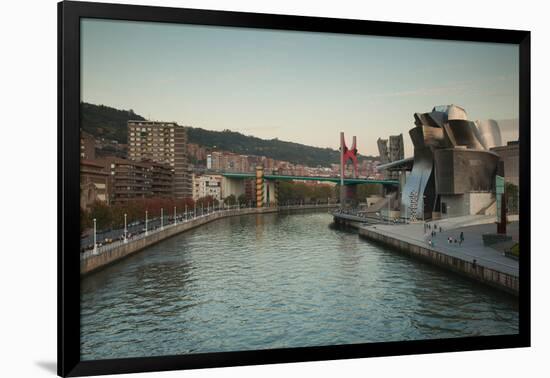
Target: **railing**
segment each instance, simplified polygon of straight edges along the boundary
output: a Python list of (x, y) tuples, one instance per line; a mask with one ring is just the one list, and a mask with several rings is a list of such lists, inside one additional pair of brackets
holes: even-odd
[(337, 215), (340, 214), (360, 218), (366, 222), (370, 220), (379, 223), (394, 223), (392, 224), (408, 223), (406, 219), (400, 218), (391, 218), (387, 216), (383, 216), (381, 210), (376, 213), (369, 213), (365, 210), (357, 208), (340, 208), (332, 212), (333, 215)]
[[(116, 239), (106, 238), (114, 241), (100, 242), (96, 243), (97, 247), (94, 252), (93, 244), (87, 247), (81, 248), (81, 257), (85, 259), (91, 256), (101, 254), (117, 248), (132, 241), (139, 240), (166, 230), (176, 226), (190, 222), (194, 220), (203, 218), (213, 214), (218, 214), (236, 210), (254, 209), (254, 206), (248, 206), (232, 205), (221, 208), (201, 209), (195, 209), (198, 211), (190, 211), (176, 217), (176, 223), (172, 217), (167, 219), (172, 222), (139, 232), (128, 235), (124, 241), (124, 229), (115, 230), (123, 234)], [(303, 203), (301, 204), (288, 205), (273, 207), (273, 209), (281, 210), (288, 209), (313, 208), (317, 207), (322, 208), (326, 208), (332, 205), (336, 206), (337, 204), (324, 203), (308, 204)], [(160, 218), (153, 218), (147, 222), (158, 222)], [(264, 207), (264, 209), (269, 209), (269, 207)]]

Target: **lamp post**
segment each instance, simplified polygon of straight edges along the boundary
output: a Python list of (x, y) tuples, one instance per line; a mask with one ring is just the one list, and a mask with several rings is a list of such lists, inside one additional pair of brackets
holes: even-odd
[(161, 208), (161, 224), (160, 229), (162, 230), (164, 229), (163, 224), (163, 208)]
[(387, 214), (388, 220), (388, 224), (390, 224), (390, 211), (391, 199), (391, 195), (387, 195), (386, 197), (388, 200), (388, 216)]
[(148, 234), (148, 212), (146, 209), (145, 214), (145, 236), (149, 235)]
[(94, 241), (93, 254), (97, 254), (97, 233), (96, 222), (96, 218), (93, 219), (94, 231)]
[(124, 243), (127, 243), (127, 215), (125, 212), (124, 217)]

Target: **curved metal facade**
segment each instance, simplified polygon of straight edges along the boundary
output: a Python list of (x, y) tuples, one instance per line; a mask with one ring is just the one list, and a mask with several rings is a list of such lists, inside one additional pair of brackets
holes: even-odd
[(442, 194), (461, 194), (471, 191), (492, 191), (498, 162), (498, 156), (487, 149), (501, 143), (500, 131), (498, 125), (495, 121), (473, 122), (468, 120), (466, 112), (463, 108), (455, 105), (435, 106), (430, 113), (414, 113), (415, 127), (408, 132), (414, 145), (414, 161), (412, 170), (402, 191), (401, 200), (401, 206), (408, 219), (428, 219), (432, 217), (432, 213), (440, 211), (438, 197)]
[(500, 129), (496, 120), (491, 120), (476, 121), (477, 129), (480, 141), (483, 145), (485, 149), (490, 149), (494, 147), (498, 147), (502, 146), (502, 139)]
[(434, 151), (435, 175), (435, 188), (438, 195), (444, 194), (449, 195), (462, 194), (473, 191), (480, 192), (485, 192), (494, 191), (495, 179), (499, 158), (497, 154), (488, 151), (480, 150), (450, 148), (452, 149), (442, 149)]

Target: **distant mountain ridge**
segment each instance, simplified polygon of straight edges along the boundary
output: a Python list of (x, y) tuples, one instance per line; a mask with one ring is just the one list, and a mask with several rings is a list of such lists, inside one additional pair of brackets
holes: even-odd
[[(215, 131), (200, 128), (188, 127), (188, 139), (190, 143), (195, 143), (205, 147), (228, 151), (240, 154), (264, 156), (278, 160), (288, 161), (295, 164), (301, 164), (309, 166), (328, 166), (339, 162), (339, 151), (335, 149), (314, 147), (292, 142), (282, 141), (275, 139), (268, 140), (246, 135), (229, 130)], [(121, 110), (102, 105), (97, 105), (81, 102), (81, 129), (95, 136), (115, 140), (120, 143), (127, 144), (127, 120), (145, 120), (145, 118), (137, 114), (132, 110)], [(372, 157), (363, 157), (361, 159), (375, 159)]]

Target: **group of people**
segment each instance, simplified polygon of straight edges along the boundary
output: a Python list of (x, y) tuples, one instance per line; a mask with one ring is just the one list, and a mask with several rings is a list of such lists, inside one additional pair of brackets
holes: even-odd
[[(430, 246), (434, 246), (434, 239), (438, 232), (440, 233), (442, 232), (442, 228), (440, 225), (428, 223), (424, 223), (424, 231), (425, 235), (427, 235), (429, 230), (429, 237), (427, 237), (427, 241)], [(458, 238), (454, 238), (450, 236), (449, 236), (447, 240), (449, 244), (456, 243), (460, 245), (464, 242), (465, 238), (464, 237), (464, 232), (461, 231), (459, 236)]]
[(425, 223), (424, 226), (424, 233), (428, 232), (427, 231), (427, 230), (431, 230), (431, 236), (435, 236), (438, 231), (441, 232), (442, 232), (442, 230), (441, 226), (436, 225), (438, 224)]
[(460, 246), (464, 241), (464, 234), (461, 230), (458, 240), (457, 238), (452, 238), (450, 235), (448, 238), (448, 243), (450, 244), (454, 243), (458, 243)]

